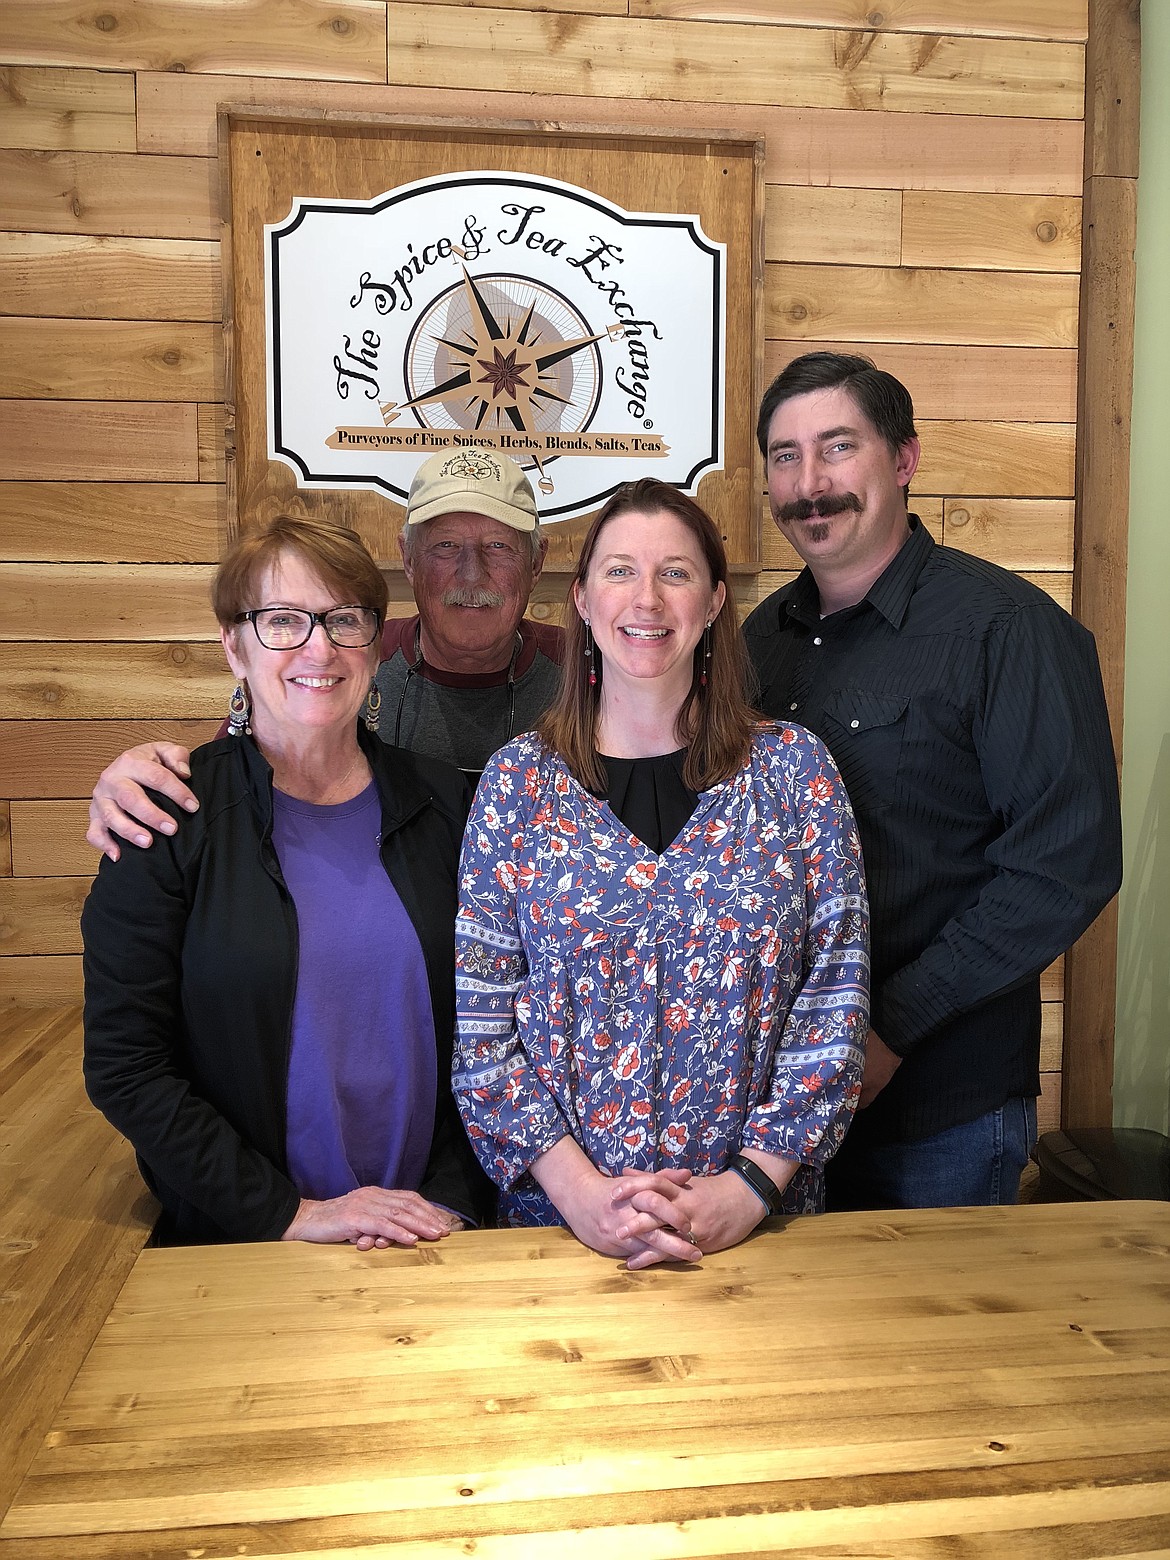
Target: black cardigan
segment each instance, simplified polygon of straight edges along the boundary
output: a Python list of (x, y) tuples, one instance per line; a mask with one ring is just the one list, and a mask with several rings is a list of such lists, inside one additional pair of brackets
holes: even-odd
[[(222, 738), (193, 752), (191, 785), (202, 805), (189, 816), (157, 794), (152, 798), (178, 821), (178, 832), (145, 850), (125, 847), (117, 864), (104, 859), (83, 912), (85, 996), (85, 1082), (91, 1100), (135, 1148), (144, 1179), (161, 1202), (172, 1237), (187, 1243), (278, 1239), (296, 1214), (300, 1195), (287, 1174), (286, 1099), (298, 950), (298, 920), (272, 844), (272, 771), (250, 738)], [(463, 1132), (449, 1088), (454, 1011), (454, 931), (459, 853), (468, 800), (466, 782), (452, 766), (388, 746), (358, 730), (381, 796), (381, 860), (419, 936), (426, 964), (436, 1035), (438, 1083), (434, 1138), (420, 1194), (476, 1220), (483, 1214), (486, 1186)], [(361, 905), (337, 905), (338, 916), (360, 915)]]

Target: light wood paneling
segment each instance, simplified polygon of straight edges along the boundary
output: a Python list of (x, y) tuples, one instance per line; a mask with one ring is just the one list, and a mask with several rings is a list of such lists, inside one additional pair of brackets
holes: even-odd
[(0, 1005), (6, 1006), (40, 1004), (62, 1004), (80, 1000), (83, 988), (81, 957), (76, 955), (47, 956), (0, 956)]
[(376, 0), (232, 0), (227, 6), (220, 0), (115, 0), (97, 9), (86, 0), (5, 0), (2, 45), (7, 58), (24, 63), (174, 71), (259, 71), (270, 75), (366, 81), (385, 81), (386, 6)]
[(113, 319), (220, 321), (222, 314), (218, 242), (31, 233), (0, 233), (0, 315)]
[[(87, 69), (62, 70), (35, 66), (0, 66), (0, 147), (21, 149), (132, 152), (136, 150), (135, 88), (133, 75)], [(0, 49), (7, 55), (6, 15), (0, 22)]]
[(831, 263), (846, 260), (852, 264), (889, 266), (901, 263), (901, 213), (903, 196), (900, 191), (771, 185), (767, 190), (765, 221), (765, 258), (770, 261), (816, 262)]
[(977, 493), (997, 497), (1072, 497), (1075, 430), (1073, 425), (923, 421), (919, 425), (923, 456), (914, 481), (927, 492), (949, 494)]
[(11, 827), (10, 803), (3, 801), (0, 805), (0, 877), (12, 876)]
[(66, 878), (0, 879), (0, 955), (67, 954), (81, 952), (79, 917), (88, 889), (88, 879)]
[(198, 407), (198, 465), (199, 481), (206, 483), (223, 483), (226, 477), (225, 430), (225, 411), (222, 405), (203, 404)]
[(214, 163), (202, 158), (182, 159), (108, 153), (0, 151), (0, 231), (142, 236), (193, 239), (219, 238), (218, 193)]
[(943, 539), (948, 544), (1013, 570), (1061, 570), (1071, 574), (1073, 566), (1073, 506), (1071, 500), (1011, 499), (994, 500), (954, 498), (946, 500)]
[(199, 476), (196, 406), (187, 404), (21, 401), (0, 401), (0, 471), (8, 479), (40, 480), (193, 481)]
[(1077, 121), (947, 114), (858, 112), (765, 104), (656, 102), (638, 96), (577, 96), (445, 86), (437, 108), (435, 91), (427, 87), (381, 87), (244, 78), (144, 73), (138, 79), (138, 132), (141, 151), (212, 157), (216, 146), (216, 104), (223, 102), (424, 116), (438, 112), (481, 120), (532, 121), (552, 127), (582, 122), (666, 131), (723, 129), (766, 136), (766, 179), (773, 184), (889, 189), (894, 169), (901, 188), (1081, 195), (1083, 137)]
[(225, 711), (231, 684), (221, 644), (106, 644), (98, 642), (72, 645), (0, 644), (0, 720), (63, 720), (115, 718), (209, 718)]
[(196, 401), (223, 398), (222, 330), (218, 325), (189, 323), (148, 323), (120, 320), (0, 318), (0, 397), (117, 401)]
[(773, 25), (802, 25), (877, 31), (935, 32), (1049, 40), (1083, 41), (1087, 34), (1087, 0), (982, 0), (975, 6), (964, 0), (886, 0), (878, 10), (871, 0), (629, 0), (631, 15), (680, 19), (749, 21)]
[(211, 484), (98, 482), (0, 481), (0, 558), (11, 561), (208, 563), (217, 560), (226, 522), (224, 489)]
[(102, 769), (126, 749), (146, 742), (173, 741), (189, 749), (214, 738), (226, 709), (227, 678), (222, 706), (207, 718), (183, 721), (166, 715), (156, 720), (107, 720), (84, 716), (75, 720), (54, 721), (38, 719), (8, 721), (0, 725), (0, 795), (23, 799), (75, 798), (89, 795)]
[(965, 345), (1071, 347), (1076, 344), (1078, 286), (1076, 277), (1048, 274), (790, 264), (768, 264), (765, 279), (765, 330), (769, 337), (815, 341), (823, 339), (947, 343)]
[(1065, 961), (1062, 957), (1049, 966), (1041, 975), (1041, 997), (1044, 1002), (1060, 1001), (1063, 995), (1063, 989)]
[(100, 857), (85, 841), (85, 832), (88, 825), (88, 800), (69, 800), (63, 801), (15, 802), (11, 803), (12, 874), (19, 877), (45, 877), (78, 876), (91, 878), (96, 871)]
[(1041, 1035), (1040, 1068), (1041, 1072), (1059, 1072), (1061, 1064), (1063, 1026), (1063, 1004), (1059, 1001), (1041, 1001)]
[(209, 603), (209, 589), (215, 570), (211, 565), (184, 566), (77, 564), (65, 570), (56, 564), (0, 564), (0, 641), (159, 641), (190, 640), (219, 641), (219, 630)]
[(1061, 1123), (1061, 1107), (1062, 1075), (1058, 1073), (1041, 1073), (1042, 1094), (1037, 1102), (1037, 1128), (1039, 1134), (1058, 1129)]
[(1034, 197), (909, 191), (903, 196), (901, 264), (908, 266), (1043, 271), (1076, 273), (1080, 268), (1080, 200), (1073, 197)]
[[(633, 13), (629, 10), (627, 0), (541, 0), (540, 9), (546, 12), (561, 12), (611, 16), (625, 16)], [(423, 3), (452, 5), (477, 6), (489, 5), (497, 9), (532, 9), (531, 0), (423, 0)]]
[(771, 340), (765, 347), (765, 384), (794, 358), (810, 351), (833, 351), (862, 354), (899, 379), (911, 391), (917, 417), (940, 420), (1074, 422), (1076, 402), (1076, 351), (1064, 349), (974, 347), (858, 341)]
[(493, 56), (492, 84), (503, 90), (521, 90), (535, 78), (556, 92), (617, 97), (633, 92), (652, 99), (785, 103), (795, 106), (1080, 118), (1083, 100), (1083, 51), (1076, 45), (937, 35), (835, 33), (824, 29), (771, 29), (744, 24), (607, 19), (402, 3), (395, 6), (388, 61), (390, 83), (438, 86), (465, 78), (488, 53)]

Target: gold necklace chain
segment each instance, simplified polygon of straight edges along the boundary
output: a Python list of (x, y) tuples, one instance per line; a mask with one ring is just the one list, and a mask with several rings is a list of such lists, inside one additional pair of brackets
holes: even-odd
[[(317, 806), (329, 805), (330, 799), (336, 792), (343, 790), (364, 757), (360, 747), (358, 752), (346, 771), (339, 779), (331, 783), (321, 795), (314, 799), (306, 795), (298, 798)], [(295, 797), (299, 794), (282, 783), (274, 776), (274, 784), (287, 794)]]
[(327, 805), (331, 796), (337, 791), (342, 791), (364, 756), (360, 747), (355, 758), (343, 776), (329, 786), (320, 801), (315, 805)]

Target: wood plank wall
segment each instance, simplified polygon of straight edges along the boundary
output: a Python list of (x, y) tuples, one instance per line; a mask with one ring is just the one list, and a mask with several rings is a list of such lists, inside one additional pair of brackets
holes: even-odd
[[(495, 4), (341, 0), (3, 0), (0, 36), (0, 1000), (72, 999), (80, 992), (77, 917), (94, 863), (82, 841), (84, 802), (98, 769), (127, 743), (164, 732), (192, 741), (215, 728), (229, 689), (205, 592), (225, 529), (215, 106), (225, 101), (369, 111), (759, 131), (767, 135), (766, 371), (816, 344), (858, 346), (906, 380), (915, 397), (924, 442), (916, 505), (937, 537), (1026, 573), (1066, 606), (1072, 599), (1079, 267), (1088, 0), (790, 0), (499, 0)], [(1059, 968), (1046, 979), (1045, 1123), (1058, 1112), (1062, 992)], [(795, 563), (768, 521), (764, 572), (742, 583), (745, 608), (785, 579)], [(533, 610), (551, 615), (564, 582), (548, 581)]]

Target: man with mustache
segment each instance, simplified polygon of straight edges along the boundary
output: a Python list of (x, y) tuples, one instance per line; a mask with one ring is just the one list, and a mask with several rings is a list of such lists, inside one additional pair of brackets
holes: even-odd
[(412, 484), (400, 544), (405, 573), (414, 593), (418, 616), (388, 621), (383, 638), (383, 661), (376, 679), (383, 699), (380, 733), (386, 741), (453, 762), (475, 782), (490, 756), (514, 736), (533, 727), (550, 703), (558, 685), (562, 630), (523, 617), (547, 551), (547, 539), (540, 534), (534, 492), (520, 467), (506, 456), (482, 448), (437, 453), (422, 464)]
[[(507, 456), (484, 448), (468, 446), (435, 454), (422, 463), (411, 485), (400, 543), (406, 576), (414, 591), (418, 615), (385, 623), (377, 685), (381, 699), (378, 732), (384, 741), (456, 764), (474, 783), (490, 755), (515, 735), (531, 728), (550, 702), (558, 684), (563, 635), (558, 627), (534, 623), (523, 615), (544, 561), (548, 539), (541, 534), (534, 493), (521, 468)], [(174, 823), (145, 793), (152, 788), (191, 810), (196, 802), (186, 785), (188, 751), (175, 743), (147, 743), (121, 754), (100, 776), (91, 804), (88, 842), (117, 860), (120, 838), (144, 847), (151, 843), (151, 830), (174, 833)]]
[(791, 362), (763, 395), (757, 430), (775, 522), (807, 565), (798, 578), (766, 599), (747, 619), (745, 633), (767, 713), (808, 726), (825, 741), (841, 770), (860, 828), (872, 914), (872, 1019), (859, 1112), (827, 1175), (829, 1209), (1012, 1203), (1035, 1135), (1035, 1099), (1039, 1092), (1040, 972), (1085, 930), (1121, 882), (1119, 801), (1109, 722), (1092, 635), (1038, 589), (1001, 568), (936, 543), (906, 505), (920, 450), (906, 387), (865, 358), (817, 351)]

